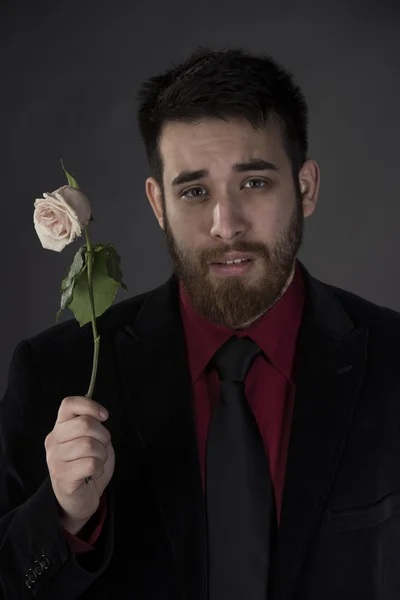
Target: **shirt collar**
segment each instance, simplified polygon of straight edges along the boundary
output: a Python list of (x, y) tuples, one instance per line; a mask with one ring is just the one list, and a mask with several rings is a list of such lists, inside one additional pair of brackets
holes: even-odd
[(302, 272), (297, 260), (294, 276), (287, 290), (275, 304), (261, 319), (244, 330), (238, 331), (213, 323), (194, 311), (185, 292), (181, 280), (179, 284), (179, 300), (186, 343), (189, 367), (193, 384), (201, 374), (218, 349), (233, 335), (240, 337), (248, 336), (259, 345), (270, 361), (287, 379), (291, 380), (293, 360), (297, 336), (302, 317), (305, 298), (305, 287)]

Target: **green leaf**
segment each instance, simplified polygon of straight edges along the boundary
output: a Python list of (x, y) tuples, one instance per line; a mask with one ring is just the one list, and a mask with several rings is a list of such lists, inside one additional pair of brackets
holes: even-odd
[(121, 285), (121, 287), (127, 291), (128, 289), (126, 285), (122, 280), (122, 272), (120, 268), (120, 263), (121, 259), (116, 250), (115, 246), (109, 243), (105, 250), (107, 254), (107, 268), (108, 276)]
[(117, 252), (114, 244), (111, 243), (106, 245), (97, 244), (92, 247), (93, 252), (96, 253), (102, 252), (106, 253), (107, 257), (106, 266), (107, 264), (107, 272), (108, 276), (121, 285), (122, 288), (128, 291), (128, 288), (124, 282), (122, 282), (122, 272), (120, 266), (121, 259)]
[(79, 190), (80, 188), (77, 182), (74, 178), (65, 168), (63, 162), (62, 158), (61, 160), (61, 164), (64, 171), (66, 175), (68, 181), (68, 185), (73, 188)]
[[(96, 319), (110, 307), (114, 300), (119, 287), (122, 283), (109, 276), (108, 264), (110, 253), (110, 246), (95, 245), (93, 249), (92, 283), (93, 289), (95, 313)], [(88, 283), (87, 268), (79, 276), (74, 285), (73, 298), (69, 306), (70, 310), (73, 312), (81, 327), (92, 320)], [(122, 285), (126, 288), (125, 284)]]
[(61, 300), (61, 307), (56, 316), (56, 320), (58, 320), (63, 310), (69, 306), (73, 300), (74, 287), (81, 274), (86, 270), (87, 266), (85, 262), (85, 255), (86, 247), (82, 246), (76, 253), (68, 274), (66, 278), (62, 282), (61, 289), (62, 293)]

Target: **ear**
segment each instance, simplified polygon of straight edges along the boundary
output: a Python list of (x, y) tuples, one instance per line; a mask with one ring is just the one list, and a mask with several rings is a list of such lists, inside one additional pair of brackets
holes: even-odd
[(307, 159), (301, 168), (299, 175), (299, 181), (303, 204), (303, 211), (304, 217), (308, 217), (314, 212), (318, 198), (320, 179), (320, 170), (318, 164), (313, 160)]
[(163, 213), (162, 196), (160, 187), (156, 180), (152, 177), (147, 178), (145, 185), (146, 187), (146, 194), (156, 217), (158, 221), (161, 228), (164, 229), (163, 217)]

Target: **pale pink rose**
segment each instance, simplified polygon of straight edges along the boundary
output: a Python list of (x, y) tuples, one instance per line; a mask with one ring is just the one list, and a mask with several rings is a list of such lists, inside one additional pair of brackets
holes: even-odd
[(81, 191), (65, 185), (50, 194), (45, 192), (42, 199), (36, 199), (34, 204), (35, 208), (34, 215), (34, 226), (41, 243), (44, 248), (60, 252), (64, 247), (72, 242), (82, 234), (82, 230), (88, 225), (91, 217), (91, 207), (88, 199)]

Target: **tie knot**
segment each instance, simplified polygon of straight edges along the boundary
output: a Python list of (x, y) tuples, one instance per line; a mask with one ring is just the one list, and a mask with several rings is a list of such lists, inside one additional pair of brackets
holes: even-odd
[(261, 348), (253, 341), (249, 338), (238, 338), (233, 336), (224, 344), (220, 348), (215, 354), (213, 359), (213, 363), (218, 372), (220, 380), (227, 380), (244, 382), (247, 374), (256, 356), (262, 353)]

